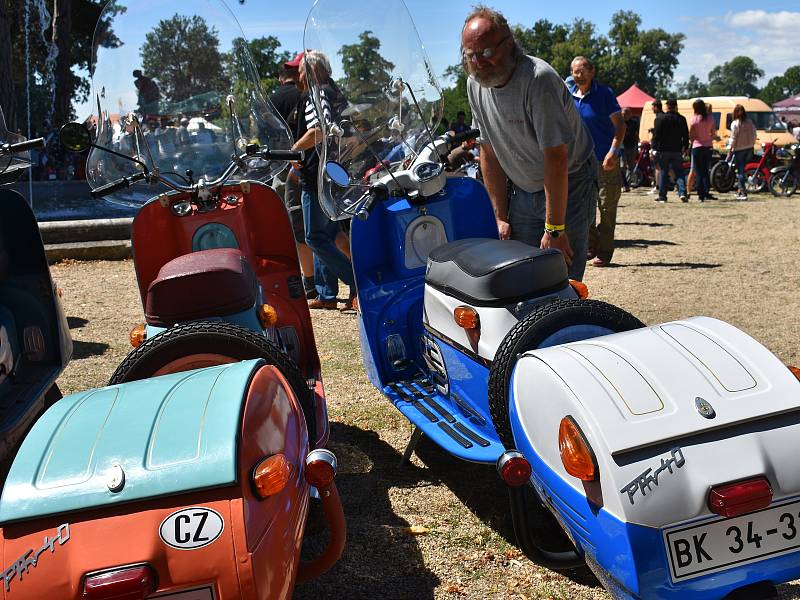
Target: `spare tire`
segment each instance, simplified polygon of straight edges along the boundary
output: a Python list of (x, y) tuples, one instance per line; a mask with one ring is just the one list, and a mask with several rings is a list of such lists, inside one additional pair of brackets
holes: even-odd
[(276, 345), (254, 331), (222, 321), (196, 321), (176, 325), (149, 339), (129, 354), (117, 368), (109, 380), (109, 386), (165, 374), (239, 361), (260, 358), (278, 369), (290, 385), (304, 413), (308, 433), (309, 445), (313, 448), (316, 442), (316, 416), (314, 392), (310, 389), (297, 364)]
[(490, 369), (488, 384), (488, 403), (494, 426), (502, 442), (507, 449), (515, 449), (509, 418), (509, 401), (508, 390), (513, 369), (520, 355), (526, 351), (645, 327), (641, 321), (622, 309), (602, 301), (569, 299), (553, 301), (538, 308), (515, 325), (508, 333), (499, 346)]

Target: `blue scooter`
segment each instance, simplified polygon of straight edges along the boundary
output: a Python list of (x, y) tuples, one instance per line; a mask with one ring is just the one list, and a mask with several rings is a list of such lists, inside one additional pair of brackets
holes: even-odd
[[(780, 416), (797, 409), (800, 369), (789, 369), (755, 340), (728, 324), (701, 317), (649, 327), (619, 307), (586, 298), (586, 287), (569, 280), (561, 253), (498, 239), (494, 216), (485, 188), (472, 179), (446, 176), (443, 159), (455, 144), (480, 132), (432, 137), (442, 111), (441, 93), (403, 1), (383, 1), (377, 23), (332, 0), (317, 0), (307, 20), (304, 47), (344, 61), (331, 67), (309, 73), (318, 114), (324, 115), (319, 187), (321, 204), (332, 219), (351, 218), (352, 261), (358, 290), (361, 351), (369, 379), (415, 427), (404, 456), (406, 460), (423, 434), (462, 460), (494, 464), (509, 488), (510, 510), (518, 544), (534, 561), (559, 570), (586, 563), (616, 598), (705, 598), (762, 597), (778, 583), (799, 577), (796, 519), (800, 508), (800, 480), (785, 441), (800, 433), (800, 422)], [(366, 186), (362, 175), (387, 147), (400, 145), (405, 161), (371, 176)], [(375, 53), (368, 76), (345, 61), (355, 44), (368, 42)], [(327, 103), (337, 87), (350, 103), (337, 114)]]
[[(9, 188), (0, 188), (0, 462), (11, 458), (25, 433), (45, 408), (62, 397), (55, 381), (72, 357), (72, 341), (58, 290), (52, 280), (37, 222), (31, 208), (21, 195)], [(45, 147), (43, 138), (28, 140), (7, 130), (2, 111), (0, 109), (0, 183), (12, 183), (29, 165), (28, 150)]]

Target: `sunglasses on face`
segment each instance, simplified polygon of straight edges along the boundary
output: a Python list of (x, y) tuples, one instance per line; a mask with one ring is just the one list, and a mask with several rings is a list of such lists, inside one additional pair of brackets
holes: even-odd
[(473, 62), (480, 59), (490, 59), (494, 57), (498, 49), (504, 42), (508, 40), (510, 36), (507, 35), (496, 44), (483, 49), (483, 50), (476, 51), (462, 50), (462, 53), (465, 59), (469, 62)]

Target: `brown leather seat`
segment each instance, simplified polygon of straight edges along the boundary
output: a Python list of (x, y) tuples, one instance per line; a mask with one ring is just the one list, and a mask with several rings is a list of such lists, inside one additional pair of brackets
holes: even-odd
[(220, 248), (190, 253), (171, 260), (161, 268), (158, 275), (148, 287), (145, 310), (145, 317), (148, 324), (155, 326), (166, 327), (179, 322), (234, 314), (246, 310), (254, 305), (257, 299), (258, 283), (252, 268), (243, 254), (238, 249)]

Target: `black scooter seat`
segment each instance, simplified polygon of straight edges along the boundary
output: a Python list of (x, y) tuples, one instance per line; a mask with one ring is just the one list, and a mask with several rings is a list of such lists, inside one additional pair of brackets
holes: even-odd
[(442, 245), (432, 251), (429, 256), (426, 274), (426, 284), (448, 295), (477, 306), (502, 306), (561, 290), (569, 284), (566, 264), (560, 252), (554, 249), (542, 249), (514, 240), (504, 241), (486, 238), (467, 238)]

